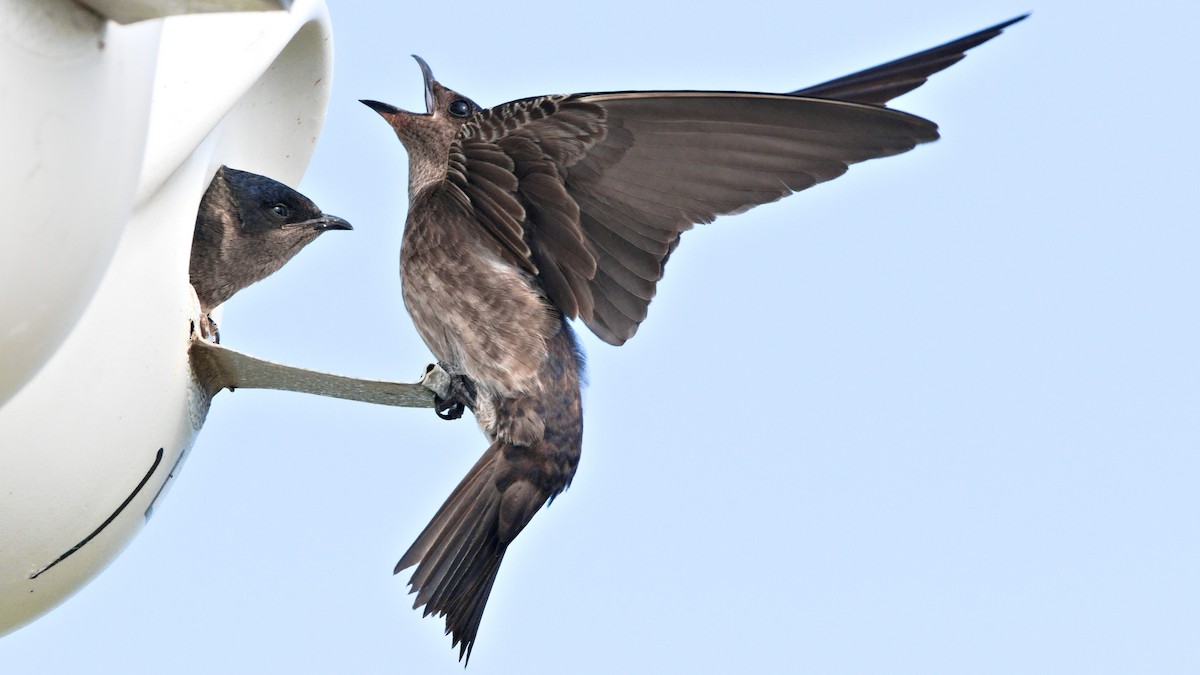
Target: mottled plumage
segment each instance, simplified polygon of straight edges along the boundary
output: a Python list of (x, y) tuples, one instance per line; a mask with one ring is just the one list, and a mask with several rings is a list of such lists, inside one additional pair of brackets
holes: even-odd
[(215, 326), (208, 317), (209, 312), (242, 289), (271, 275), (325, 231), (352, 229), (349, 223), (338, 217), (325, 215), (312, 201), (290, 187), (261, 175), (221, 166), (218, 170), (201, 200), (194, 229), (189, 270), (189, 276), (201, 305), (203, 332), (216, 334)]
[(437, 83), (424, 61), (427, 114), (410, 113), (376, 101), (363, 101), (387, 120), (410, 153), (409, 210), (401, 251), (402, 296), (420, 335), (450, 374), (474, 386), (460, 387), (461, 403), (473, 409), (491, 444), (395, 568), (417, 567), (410, 583), (417, 596), (415, 606), (446, 617), (447, 630), (468, 660), (486, 601), (507, 546), (542, 506), (569, 485), (579, 460), (582, 420), (579, 393), (582, 361), (567, 319), (578, 318), (602, 340), (618, 346), (635, 335), (682, 232), (722, 215), (737, 213), (842, 175), (852, 163), (897, 154), (938, 138), (935, 123), (881, 105), (961, 58), (963, 51), (993, 37), (1021, 17), (931, 50), (791, 94), (671, 91), (552, 95), (519, 100), (486, 109)]

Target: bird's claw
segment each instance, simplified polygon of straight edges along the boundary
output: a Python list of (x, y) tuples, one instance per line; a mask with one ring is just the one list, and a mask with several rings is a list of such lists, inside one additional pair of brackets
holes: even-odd
[[(476, 397), (476, 388), (470, 378), (462, 374), (451, 374), (451, 369), (448, 364), (441, 363), (437, 365), (445, 375), (445, 379), (440, 381), (439, 386), (430, 388), (434, 395), (434, 406), (436, 414), (441, 418), (447, 420), (453, 420), (461, 418), (467, 408), (472, 408)], [(426, 377), (429, 377), (435, 366), (431, 363), (426, 372)]]
[(446, 400), (434, 393), (434, 404), (435, 412), (441, 419), (448, 420), (454, 420), (462, 417), (465, 410), (465, 406), (462, 402), (454, 400)]

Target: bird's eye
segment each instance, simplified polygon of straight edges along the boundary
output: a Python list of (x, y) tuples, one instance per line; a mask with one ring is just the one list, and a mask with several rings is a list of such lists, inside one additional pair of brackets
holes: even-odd
[(284, 218), (288, 217), (289, 213), (288, 209), (285, 205), (281, 204), (276, 204), (271, 207), (272, 211), (277, 215)]
[(464, 118), (468, 116), (471, 112), (472, 107), (470, 103), (463, 99), (457, 99), (450, 104), (448, 108), (448, 112), (455, 117)]

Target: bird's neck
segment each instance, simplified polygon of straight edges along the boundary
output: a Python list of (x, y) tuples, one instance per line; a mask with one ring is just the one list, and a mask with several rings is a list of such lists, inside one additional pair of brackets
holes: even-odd
[(418, 164), (414, 163), (410, 165), (408, 195), (411, 203), (418, 195), (435, 187), (445, 180), (448, 171), (444, 164), (439, 168), (426, 163)]
[(442, 182), (447, 177), (449, 158), (449, 138), (435, 139), (423, 137), (405, 142), (409, 163), (409, 196), (410, 202), (420, 193)]

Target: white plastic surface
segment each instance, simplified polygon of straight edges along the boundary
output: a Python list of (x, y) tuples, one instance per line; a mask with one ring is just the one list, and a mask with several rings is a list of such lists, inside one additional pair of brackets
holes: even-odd
[(0, 406), (32, 377), (56, 349), (81, 315), (112, 255), (132, 206), (140, 170), (153, 83), (160, 22), (123, 27), (103, 23), (90, 11), (69, 0), (0, 0), (0, 144), (5, 158), (0, 164), (0, 194), (5, 205), (4, 240), (0, 255)]
[[(199, 312), (186, 274), (197, 202), (218, 165), (224, 164), (264, 174), (294, 185), (304, 172), (323, 122), (332, 71), (332, 47), (327, 10), (320, 0), (297, 2), (291, 12), (181, 16), (125, 27), (89, 28), (91, 35), (107, 36), (104, 51), (139, 52), (147, 63), (112, 74), (108, 82), (93, 85), (88, 78), (106, 76), (102, 65), (115, 56), (83, 50), (80, 63), (103, 62), (70, 80), (80, 87), (70, 96), (50, 77), (43, 87), (11, 74), (9, 64), (0, 65), (0, 86), (15, 82), (35, 99), (14, 123), (3, 105), (5, 135), (21, 124), (28, 139), (1, 165), (9, 180), (14, 166), (55, 168), (58, 177), (23, 181), (27, 210), (40, 221), (5, 221), (8, 247), (0, 248), (0, 313), (6, 324), (0, 331), (0, 398), (0, 448), (0, 634), (27, 623), (56, 605), (100, 572), (131, 540), (201, 427), (208, 403), (192, 380), (188, 364), (189, 324)], [(0, 0), (5, 56), (17, 52), (8, 19), (18, 12), (8, 0)], [(102, 219), (86, 200), (103, 192), (107, 199)], [(99, 120), (108, 120), (125, 134), (120, 144)], [(148, 93), (130, 102), (113, 92), (139, 92)], [(153, 79), (153, 103), (148, 122), (144, 109)], [(20, 228), (18, 248), (7, 231)], [(89, 132), (71, 126), (82, 119)], [(47, 127), (31, 136), (30, 125)], [(18, 353), (24, 370), (11, 364)]]
[(260, 11), (287, 9), (292, 5), (291, 0), (78, 0), (105, 18), (124, 24), (176, 15), (209, 12)]

